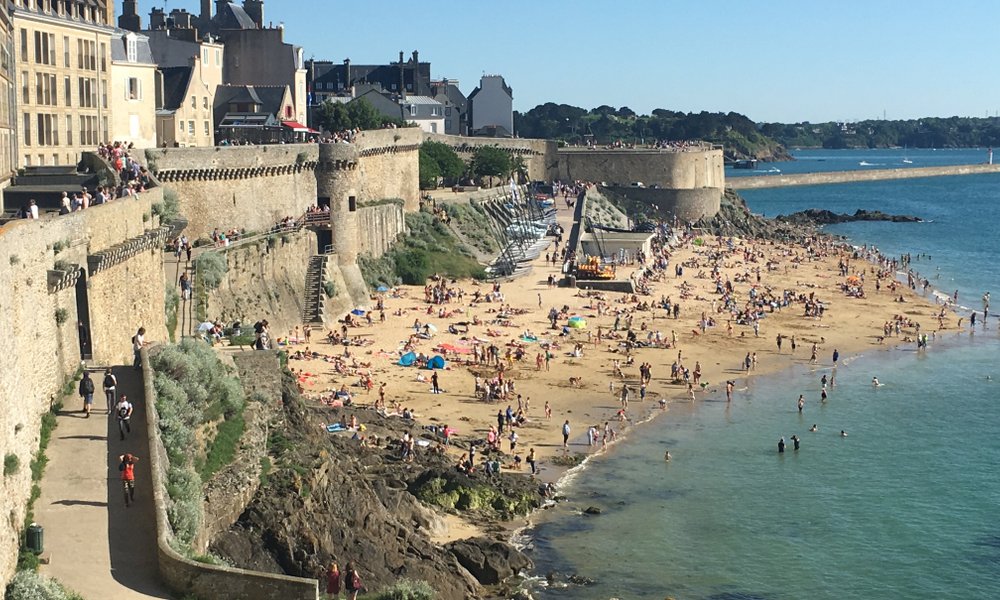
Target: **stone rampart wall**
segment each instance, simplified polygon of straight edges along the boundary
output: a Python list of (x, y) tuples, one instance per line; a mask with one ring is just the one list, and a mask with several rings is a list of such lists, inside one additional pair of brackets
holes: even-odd
[(557, 143), (553, 141), (538, 139), (474, 137), (424, 133), (424, 139), (443, 143), (453, 147), (463, 159), (468, 161), (476, 148), (483, 146), (494, 146), (508, 151), (514, 156), (520, 156), (525, 161), (528, 171), (529, 180), (538, 180), (549, 181), (558, 177)]
[(660, 188), (675, 189), (725, 188), (725, 179), (722, 149), (693, 150), (681, 152), (666, 150), (603, 150), (561, 149), (558, 153), (558, 177), (563, 180), (582, 180), (626, 186), (636, 182), (642, 182), (648, 187), (656, 183)]
[(696, 221), (704, 217), (712, 217), (718, 213), (721, 204), (722, 190), (714, 188), (690, 189), (660, 189), (617, 187), (600, 188), (602, 192), (628, 200), (624, 203), (628, 205), (629, 201), (638, 202), (650, 208), (647, 214), (654, 214), (664, 219), (671, 220), (675, 216), (683, 221)]
[(153, 386), (153, 372), (149, 365), (148, 352), (143, 350), (144, 403), (147, 408), (147, 428), (149, 433), (150, 461), (156, 523), (157, 553), (159, 572), (165, 583), (179, 595), (193, 595), (200, 598), (254, 600), (270, 600), (276, 598), (292, 600), (318, 600), (317, 582), (313, 580), (201, 563), (183, 557), (170, 546), (171, 532), (167, 515), (168, 496), (166, 490), (166, 480), (168, 465), (165, 448), (159, 435), (158, 420), (155, 404), (156, 395)]
[(942, 176), (969, 175), (1000, 172), (1000, 165), (979, 164), (981, 165), (958, 165), (948, 166), (847, 171), (774, 176), (751, 176), (730, 178), (726, 186), (736, 190), (811, 185), (822, 185), (829, 184), (932, 177)]
[[(261, 461), (267, 454), (267, 431), (278, 415), (282, 397), (280, 364), (276, 353), (249, 350), (231, 355), (247, 400), (244, 412), (245, 429), (233, 461), (217, 473), (204, 487), (204, 521), (196, 544), (204, 551), (218, 534), (228, 530), (238, 519), (259, 489), (262, 468)], [(253, 398), (258, 393), (264, 401)]]
[[(139, 326), (146, 326), (148, 339), (164, 339), (164, 290), (160, 247), (150, 206), (162, 197), (158, 190), (152, 190), (135, 199), (120, 200), (66, 215), (10, 222), (0, 228), (0, 329), (4, 337), (4, 351), (0, 353), (0, 397), (4, 398), (0, 417), (0, 445), (3, 454), (17, 455), (21, 467), (0, 482), (0, 583), (0, 589), (14, 572), (19, 536), (31, 487), (29, 463), (38, 445), (41, 415), (50, 407), (66, 377), (78, 368), (82, 359), (78, 333), (77, 282), (89, 298), (90, 326), (94, 361), (99, 364), (131, 364), (131, 337)], [(89, 267), (90, 259), (107, 251), (115, 255), (94, 273)]]
[(263, 231), (285, 216), (299, 216), (316, 203), (316, 181), (313, 173), (318, 155), (318, 146), (314, 144), (153, 149), (145, 151), (147, 163), (161, 183), (178, 194), (181, 214), (189, 220), (185, 233), (192, 239), (208, 237), (214, 229), (228, 230), (234, 227), (251, 231)]
[(308, 230), (278, 234), (241, 244), (220, 252), (227, 259), (228, 271), (218, 289), (209, 293), (207, 316), (212, 320), (219, 319), (228, 324), (239, 319), (247, 329), (259, 319), (268, 319), (274, 336), (285, 337), (291, 329), (302, 325), (305, 300), (304, 296), (309, 258), (318, 252), (316, 234)]
[(363, 207), (358, 209), (359, 253), (378, 258), (387, 252), (399, 237), (406, 229), (403, 207), (396, 204), (384, 204), (376, 206)]

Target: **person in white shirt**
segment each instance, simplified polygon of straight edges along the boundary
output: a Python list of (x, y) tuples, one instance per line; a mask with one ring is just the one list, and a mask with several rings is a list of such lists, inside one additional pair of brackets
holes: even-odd
[(39, 210), (35, 200), (31, 199), (29, 203), (30, 218), (37, 220), (39, 217)]
[(145, 331), (144, 327), (140, 327), (132, 339), (134, 355), (134, 359), (133, 368), (136, 370), (140, 370), (142, 365), (141, 362), (141, 356), (140, 352), (146, 343), (144, 340)]
[(133, 410), (132, 404), (128, 402), (127, 398), (123, 393), (115, 407), (115, 414), (118, 420), (121, 441), (125, 440), (126, 433), (131, 433), (130, 426), (130, 420)]

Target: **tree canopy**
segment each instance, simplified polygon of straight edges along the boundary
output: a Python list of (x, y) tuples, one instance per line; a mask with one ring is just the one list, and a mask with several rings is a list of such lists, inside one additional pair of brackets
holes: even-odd
[(435, 188), (439, 177), (444, 179), (446, 183), (458, 180), (466, 171), (466, 164), (451, 147), (444, 143), (432, 141), (424, 141), (419, 150), (420, 184), (422, 189)]
[(507, 176), (513, 168), (513, 163), (510, 154), (499, 148), (491, 146), (482, 146), (475, 149), (470, 165), (471, 173), (477, 177)]
[(394, 119), (381, 114), (366, 98), (358, 98), (347, 103), (332, 102), (328, 101), (321, 104), (316, 113), (318, 124), (328, 131), (342, 131), (355, 128), (366, 130), (377, 129), (391, 123), (404, 127), (409, 125), (400, 119)]

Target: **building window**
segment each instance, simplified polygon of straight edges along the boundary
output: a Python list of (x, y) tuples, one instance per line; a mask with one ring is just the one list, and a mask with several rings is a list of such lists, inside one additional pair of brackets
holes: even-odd
[(135, 77), (127, 78), (126, 87), (126, 99), (128, 100), (137, 101), (142, 99), (141, 81)]
[(71, 79), (68, 75), (64, 79), (64, 83), (65, 105), (68, 107), (72, 106), (72, 90)]
[[(107, 70), (106, 58), (107, 52), (107, 48), (105, 43), (100, 43), (100, 56), (101, 72), (106, 72)], [(129, 52), (129, 56), (128, 60), (131, 62), (135, 62), (138, 60), (134, 58), (132, 53), (136, 50), (130, 47)], [(133, 45), (134, 47), (134, 40)]]
[(207, 66), (209, 63), (209, 52), (207, 48), (202, 49), (202, 62)]
[[(127, 61), (133, 63), (137, 62), (137, 40), (134, 36), (130, 35), (126, 37)], [(103, 69), (103, 43), (102, 45), (102, 71)]]
[(28, 55), (29, 55), (28, 42), (28, 33), (26, 29), (22, 28), (20, 30), (20, 59), (22, 62), (26, 62), (29, 60)]
[(179, 129), (180, 133), (183, 133), (184, 131), (184, 121), (179, 121)]
[(215, 51), (215, 66), (221, 66), (221, 51), (217, 49)]
[(192, 121), (188, 121), (188, 134), (193, 136), (194, 134), (195, 136), (195, 123), (192, 119)]
[(23, 115), (23, 141), (25, 146), (31, 146), (31, 127), (32, 121), (31, 116), (28, 112)]
[(66, 115), (66, 144), (72, 146), (73, 144), (73, 117), (70, 115)]
[(64, 61), (64, 66), (69, 69), (70, 66), (70, 38), (67, 36), (63, 36)]
[(357, 201), (355, 196), (349, 196), (348, 200), (348, 204), (349, 212), (355, 212), (357, 209)]
[(209, 121), (205, 121), (203, 122), (204, 130), (204, 135), (206, 136), (210, 135), (210, 126)]
[(35, 73), (35, 81), (36, 99), (35, 103), (39, 105), (43, 105), (43, 75), (40, 73)]
[(286, 106), (285, 109), (285, 114), (286, 118), (291, 119), (293, 116), (293, 110), (291, 106)]
[(196, 96), (192, 96), (191, 99), (191, 107), (192, 109), (196, 109), (197, 107), (197, 98)]
[(108, 101), (107, 80), (101, 80), (102, 109), (108, 109)]
[(409, 113), (411, 117), (416, 117), (418, 114), (418, 109), (417, 105), (413, 104), (412, 104), (408, 106), (409, 110)]
[(207, 97), (203, 97), (203, 109), (207, 110), (209, 107), (208, 97), (206, 96)]
[(22, 104), (26, 105), (30, 103), (29, 76), (28, 72), (22, 70), (21, 74), (22, 92)]

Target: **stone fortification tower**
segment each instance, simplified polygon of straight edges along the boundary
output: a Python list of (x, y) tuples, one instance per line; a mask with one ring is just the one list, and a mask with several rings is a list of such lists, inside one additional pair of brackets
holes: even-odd
[(357, 203), (359, 185), (358, 154), (353, 145), (345, 144), (319, 144), (319, 159), (315, 173), (317, 180), (317, 194), (321, 203), (328, 201), (330, 207), (333, 252), (337, 255), (339, 265), (354, 265), (358, 256), (359, 242)]

